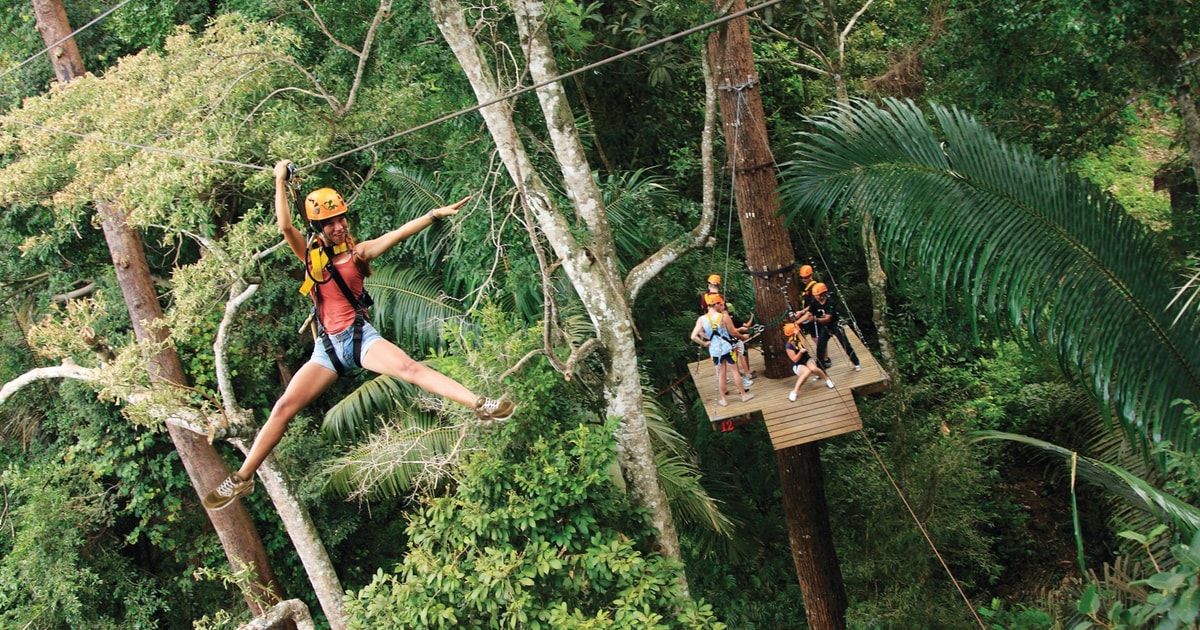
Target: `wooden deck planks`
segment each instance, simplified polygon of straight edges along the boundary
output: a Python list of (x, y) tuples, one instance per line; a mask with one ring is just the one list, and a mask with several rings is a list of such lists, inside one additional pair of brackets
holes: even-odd
[(777, 450), (861, 429), (862, 424), (854, 400), (854, 393), (876, 392), (886, 388), (888, 378), (874, 358), (852, 332), (847, 333), (864, 369), (856, 372), (837, 340), (830, 341), (828, 352), (833, 364), (827, 371), (836, 386), (831, 390), (822, 382), (807, 382), (802, 386), (795, 402), (789, 401), (787, 395), (795, 384), (795, 377), (769, 379), (762, 376), (765, 372), (761, 350), (753, 346), (749, 350), (750, 367), (761, 374), (750, 390), (756, 397), (746, 402), (740, 402), (737, 386), (731, 382), (727, 387), (728, 406), (722, 407), (716, 404), (715, 368), (708, 357), (689, 365), (694, 384), (704, 397), (705, 410), (714, 426), (727, 419), (743, 419), (752, 414), (763, 419), (774, 446)]

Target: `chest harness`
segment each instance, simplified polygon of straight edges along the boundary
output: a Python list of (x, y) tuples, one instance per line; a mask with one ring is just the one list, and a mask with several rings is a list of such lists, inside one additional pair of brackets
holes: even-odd
[(324, 245), (320, 238), (314, 235), (308, 243), (309, 259), (306, 265), (306, 278), (299, 290), (301, 294), (313, 296), (314, 302), (313, 312), (316, 323), (318, 342), (323, 343), (326, 352), (340, 377), (351, 372), (338, 357), (334, 345), (321, 321), (320, 312), (320, 291), (316, 286), (325, 285), (332, 279), (355, 311), (355, 318), (351, 328), (353, 355), (360, 366), (362, 365), (362, 337), (364, 325), (367, 319), (366, 309), (374, 304), (365, 287), (360, 294), (355, 295), (337, 270), (332, 261), (337, 256), (350, 250), (347, 244), (332, 246)]

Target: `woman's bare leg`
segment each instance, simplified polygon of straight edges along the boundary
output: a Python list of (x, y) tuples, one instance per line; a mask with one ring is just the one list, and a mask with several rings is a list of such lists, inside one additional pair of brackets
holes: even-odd
[(726, 363), (722, 360), (718, 360), (716, 366), (716, 374), (719, 398), (720, 401), (725, 401), (727, 392), (726, 379)]
[(244, 480), (252, 479), (256, 471), (271, 451), (280, 441), (291, 419), (338, 379), (337, 373), (317, 363), (310, 361), (303, 366), (293, 377), (285, 391), (276, 402), (267, 421), (260, 430), (253, 443), (245, 461), (238, 471), (238, 477)]
[(477, 395), (458, 382), (409, 357), (404, 351), (386, 339), (381, 339), (370, 346), (362, 362), (364, 368), (373, 372), (397, 378), (417, 386), (428, 392), (448, 399), (473, 409), (478, 399)]

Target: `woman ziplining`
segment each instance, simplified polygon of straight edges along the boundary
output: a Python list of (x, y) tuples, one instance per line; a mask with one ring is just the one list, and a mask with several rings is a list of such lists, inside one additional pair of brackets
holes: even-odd
[(356, 242), (350, 234), (346, 203), (336, 191), (327, 187), (312, 191), (305, 199), (305, 213), (313, 237), (307, 240), (293, 222), (287, 193), (293, 168), (289, 160), (280, 160), (275, 166), (275, 210), (277, 223), (287, 244), (306, 266), (306, 278), (300, 292), (312, 295), (319, 334), (310, 359), (299, 369), (273, 407), (240, 469), (226, 478), (202, 499), (206, 508), (218, 510), (254, 490), (253, 475), (283, 435), (291, 419), (343, 375), (361, 369), (397, 378), (470, 408), (482, 422), (507, 420), (515, 410), (514, 402), (478, 396), (462, 384), (409, 357), (402, 349), (382, 337), (367, 320), (366, 309), (372, 302), (362, 286), (370, 271), (369, 262), (445, 217), (454, 216), (470, 197), (432, 211), (374, 239)]

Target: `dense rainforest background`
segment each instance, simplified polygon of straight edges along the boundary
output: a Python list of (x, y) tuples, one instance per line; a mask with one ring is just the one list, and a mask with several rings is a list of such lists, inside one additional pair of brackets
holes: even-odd
[[(722, 80), (716, 51), (731, 46), (737, 2), (517, 0), (488, 5), (451, 0), (0, 2), (0, 238), (10, 252), (0, 263), (0, 626), (7, 628), (1083, 628), (1197, 627), (1200, 611), (1199, 314), (1194, 301), (1200, 242), (1200, 120), (1196, 113), (1200, 7), (1187, 1), (785, 0), (745, 18), (755, 76), (738, 86)], [(858, 399), (864, 429), (814, 444), (826, 525), (835, 577), (814, 591), (790, 498), (813, 487), (791, 487), (761, 422), (715, 431), (686, 369), (705, 352), (688, 339), (708, 274), (722, 274), (728, 299), (746, 316), (763, 300), (748, 260), (735, 152), (717, 121), (765, 128), (779, 185), (778, 217), (796, 265), (811, 264), (891, 377), (888, 391)], [(286, 383), (312, 351), (302, 269), (281, 244), (271, 211), (273, 164), (284, 157), (300, 166), (300, 192), (331, 185), (349, 199), (354, 233), (369, 238), (469, 194), (464, 210), (387, 254), (368, 281), (376, 326), (413, 356), (483, 392), (501, 392), (521, 405), (514, 419), (491, 426), (404, 383), (365, 375), (343, 379), (294, 420), (251, 494), (223, 512), (206, 513), (198, 498), (235, 466)], [(718, 93), (754, 89), (762, 110), (717, 107)], [(782, 313), (755, 313), (774, 341)]]

